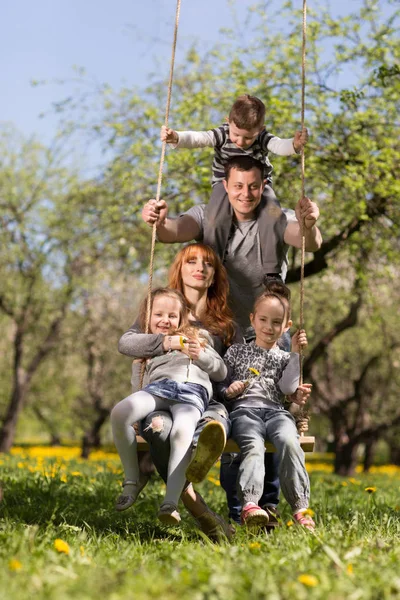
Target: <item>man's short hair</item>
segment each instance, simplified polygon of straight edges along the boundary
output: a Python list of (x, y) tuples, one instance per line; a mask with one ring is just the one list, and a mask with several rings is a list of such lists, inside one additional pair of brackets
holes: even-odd
[(261, 177), (264, 180), (264, 168), (263, 164), (259, 161), (250, 156), (246, 155), (239, 155), (239, 156), (228, 159), (224, 166), (225, 175), (225, 179), (228, 181), (230, 175), (231, 169), (236, 169), (240, 171), (249, 171), (255, 168), (260, 171)]
[(254, 129), (258, 127), (261, 129), (263, 127), (265, 118), (265, 104), (258, 98), (248, 94), (244, 94), (237, 99), (232, 106), (229, 115), (229, 122), (233, 122), (239, 129), (250, 130)]

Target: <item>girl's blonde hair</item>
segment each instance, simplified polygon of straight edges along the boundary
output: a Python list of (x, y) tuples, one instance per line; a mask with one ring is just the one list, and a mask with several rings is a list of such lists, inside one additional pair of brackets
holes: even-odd
[[(185, 336), (198, 338), (198, 333), (196, 329), (189, 324), (189, 309), (185, 298), (181, 292), (175, 289), (167, 288), (160, 288), (162, 287), (152, 290), (150, 298), (150, 316), (152, 311), (155, 298), (165, 296), (178, 300), (180, 305), (179, 324), (178, 328), (172, 333), (185, 335)], [(146, 296), (142, 301), (139, 308), (138, 322), (140, 329), (144, 332), (146, 329), (146, 322), (148, 297)]]

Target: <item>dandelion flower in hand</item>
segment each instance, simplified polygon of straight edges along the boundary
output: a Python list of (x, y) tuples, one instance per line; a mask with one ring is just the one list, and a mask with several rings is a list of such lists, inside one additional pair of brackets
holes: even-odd
[(259, 377), (260, 373), (257, 369), (251, 367), (250, 366), (248, 370), (254, 375)]

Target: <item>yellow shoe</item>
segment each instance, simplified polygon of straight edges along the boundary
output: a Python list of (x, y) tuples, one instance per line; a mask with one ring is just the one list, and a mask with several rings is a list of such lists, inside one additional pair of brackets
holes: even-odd
[(221, 423), (217, 421), (211, 421), (206, 424), (199, 437), (193, 456), (185, 474), (188, 481), (195, 483), (203, 481), (212, 467), (219, 458), (225, 448), (226, 440), (226, 436), (225, 429)]

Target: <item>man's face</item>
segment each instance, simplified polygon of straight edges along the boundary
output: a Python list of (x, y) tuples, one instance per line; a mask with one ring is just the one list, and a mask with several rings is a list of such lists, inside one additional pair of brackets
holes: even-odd
[(262, 193), (264, 188), (264, 182), (260, 170), (255, 167), (249, 171), (242, 171), (232, 167), (228, 181), (224, 180), (223, 183), (236, 217), (238, 221), (252, 220), (255, 216), (255, 210), (261, 200)]

